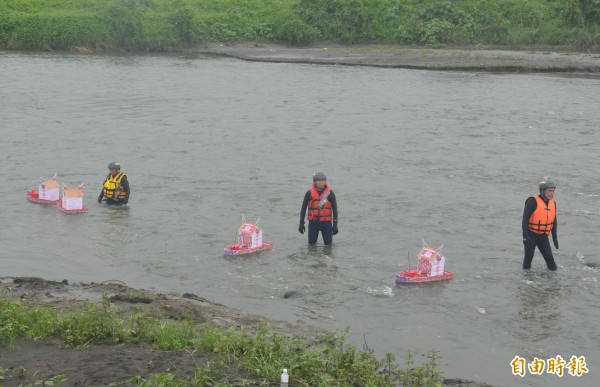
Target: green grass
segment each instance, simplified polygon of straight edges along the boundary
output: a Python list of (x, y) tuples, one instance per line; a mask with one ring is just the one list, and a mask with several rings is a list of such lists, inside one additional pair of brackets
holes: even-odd
[(394, 44), (438, 47), (475, 45), (518, 46), (547, 45), (568, 47), (584, 50), (597, 50), (600, 45), (600, 1), (590, 0), (273, 0), (1, 0), (0, 5), (0, 48), (17, 49), (46, 49), (67, 50), (74, 46), (113, 50), (144, 50), (154, 48), (176, 48), (213, 41), (254, 41), (280, 43), (292, 45), (306, 45), (317, 42), (333, 42), (345, 44)]
[[(197, 368), (194, 376), (187, 379), (181, 379), (169, 370), (146, 379), (141, 376), (122, 383), (141, 385), (204, 385), (218, 380), (218, 370), (227, 365), (241, 366), (245, 371), (268, 383), (277, 383), (283, 368), (287, 368), (294, 377), (294, 385), (305, 386), (342, 386), (353, 385), (376, 386), (392, 386), (401, 383), (405, 385), (439, 386), (442, 382), (437, 351), (427, 354), (423, 365), (415, 367), (412, 352), (407, 352), (406, 369), (397, 364), (393, 355), (389, 354), (382, 360), (376, 358), (370, 350), (360, 350), (347, 342), (348, 329), (344, 332), (311, 338), (272, 333), (265, 326), (253, 334), (238, 328), (226, 329), (210, 325), (197, 325), (188, 320), (156, 319), (138, 312), (126, 317), (116, 310), (106, 297), (99, 303), (89, 303), (68, 309), (59, 310), (49, 306), (36, 306), (20, 300), (9, 299), (0, 295), (0, 341), (4, 345), (14, 345), (16, 338), (27, 338), (32, 340), (59, 339), (65, 347), (87, 347), (96, 344), (111, 344), (122, 343), (150, 345), (159, 350), (177, 350), (211, 354), (215, 360)], [(6, 370), (0, 369), (0, 381)]]

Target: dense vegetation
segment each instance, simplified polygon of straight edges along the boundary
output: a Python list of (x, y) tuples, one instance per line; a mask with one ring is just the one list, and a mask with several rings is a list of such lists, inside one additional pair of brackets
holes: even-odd
[(0, 47), (15, 49), (67, 49), (75, 45), (99, 49), (145, 49), (155, 47), (176, 47), (211, 41), (236, 41), (247, 40), (295, 45), (305, 45), (317, 42), (336, 42), (344, 44), (369, 44), (373, 43), (434, 46), (459, 45), (533, 46), (538, 45), (566, 46), (583, 50), (596, 50), (600, 45), (600, 0), (248, 0), (244, 1), (232, 0), (1, 0), (0, 5)]
[[(400, 385), (411, 386), (441, 386), (443, 380), (438, 369), (440, 362), (436, 351), (429, 352), (423, 365), (415, 366), (412, 352), (407, 352), (404, 367), (400, 367), (391, 353), (383, 360), (378, 360), (369, 349), (360, 351), (346, 342), (345, 333), (328, 335), (309, 341), (304, 337), (270, 333), (265, 327), (254, 333), (245, 332), (241, 329), (227, 329), (209, 325), (198, 325), (189, 320), (178, 320), (155, 318), (140, 312), (127, 316), (117, 310), (105, 296), (102, 302), (84, 304), (61, 310), (55, 307), (34, 305), (0, 295), (0, 345), (12, 345), (18, 337), (34, 340), (59, 339), (65, 347), (84, 347), (100, 343), (113, 344), (122, 343), (151, 345), (158, 350), (177, 350), (211, 354), (211, 362), (198, 366), (193, 377), (183, 378), (167, 370), (163, 374), (151, 375), (137, 375), (123, 385), (164, 386), (178, 386), (231, 385), (220, 371), (229, 367), (241, 367), (260, 381), (260, 385), (272, 385), (279, 381), (281, 370), (287, 367), (294, 376), (294, 386), (376, 386), (380, 387)], [(6, 371), (0, 358), (0, 386)], [(50, 385), (57, 385), (64, 379), (64, 375), (57, 375)], [(256, 382), (237, 380), (236, 385), (256, 385)], [(27, 369), (21, 368), (12, 371), (13, 375), (26, 373)]]

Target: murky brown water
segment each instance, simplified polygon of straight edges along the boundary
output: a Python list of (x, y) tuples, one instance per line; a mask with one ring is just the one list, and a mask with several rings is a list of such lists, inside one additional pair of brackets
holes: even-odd
[[(600, 369), (598, 286), (600, 256), (596, 242), (600, 214), (598, 172), (600, 143), (598, 99), (600, 80), (548, 76), (434, 72), (349, 67), (248, 63), (234, 60), (175, 56), (89, 56), (4, 52), (0, 54), (0, 154), (4, 162), (0, 190), (2, 275), (39, 276), (52, 280), (87, 281), (123, 280), (130, 286), (196, 294), (223, 304), (281, 319), (306, 321), (335, 331), (350, 325), (352, 339), (360, 346), (365, 342), (379, 353), (393, 352), (400, 357), (408, 347), (422, 353), (439, 349), (447, 377), (459, 377), (500, 385), (591, 385), (590, 377), (544, 375), (513, 377), (509, 363), (516, 355), (528, 358), (585, 356), (590, 374)], [(538, 254), (531, 273), (522, 273), (521, 216), (524, 200), (536, 191), (536, 180), (548, 174), (556, 179), (560, 245), (558, 273), (547, 273)], [(309, 248), (297, 229), (301, 200), (315, 170), (324, 170), (339, 201), (340, 231), (331, 250)], [(449, 283), (423, 287), (394, 287), (394, 276), (418, 250), (422, 238), (433, 244), (443, 244), (448, 267), (457, 277)], [(88, 215), (70, 216), (26, 202), (24, 195), (40, 177), (57, 173), (64, 183), (85, 183)], [(221, 252), (233, 239), (242, 215), (250, 219), (260, 217), (266, 240), (274, 242), (274, 250), (249, 258), (224, 259)], [(129, 209), (118, 210), (95, 204), (109, 161), (120, 160), (133, 188)], [(287, 290), (298, 291), (292, 298), (282, 298)]]

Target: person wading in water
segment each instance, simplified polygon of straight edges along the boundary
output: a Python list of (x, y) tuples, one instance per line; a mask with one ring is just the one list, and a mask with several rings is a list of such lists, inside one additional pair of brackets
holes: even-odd
[(320, 231), (325, 245), (330, 245), (332, 242), (332, 236), (338, 234), (338, 216), (337, 203), (335, 195), (326, 182), (326, 175), (322, 172), (318, 172), (313, 175), (313, 185), (306, 193), (302, 204), (300, 217), (299, 232), (304, 235), (305, 229), (305, 216), (308, 208), (308, 219), (309, 223), (308, 230), (308, 244), (316, 244), (318, 237)]
[(522, 225), (524, 253), (523, 269), (530, 269), (536, 246), (537, 246), (545, 261), (548, 269), (555, 272), (557, 268), (552, 252), (548, 236), (551, 232), (555, 248), (558, 249), (556, 206), (553, 198), (556, 190), (556, 184), (550, 181), (542, 180), (539, 184), (540, 195), (530, 197), (526, 200), (523, 214)]

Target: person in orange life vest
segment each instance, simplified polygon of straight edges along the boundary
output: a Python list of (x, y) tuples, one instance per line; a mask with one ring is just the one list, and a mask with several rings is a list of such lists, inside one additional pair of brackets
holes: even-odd
[(109, 172), (103, 184), (102, 190), (98, 199), (98, 203), (101, 203), (104, 197), (106, 198), (106, 204), (119, 206), (127, 204), (130, 196), (130, 188), (127, 177), (125, 173), (120, 172), (120, 162), (111, 162), (108, 166)]
[(558, 249), (556, 206), (554, 199), (556, 184), (550, 181), (542, 180), (539, 185), (540, 194), (537, 196), (531, 196), (526, 201), (523, 216), (522, 224), (524, 251), (525, 253), (523, 264), (523, 269), (530, 269), (536, 246), (537, 246), (545, 261), (548, 269), (555, 272), (557, 268), (552, 252), (548, 236), (551, 232), (555, 248)]
[(326, 183), (326, 176), (323, 172), (318, 172), (313, 175), (313, 186), (306, 192), (301, 209), (299, 230), (302, 235), (305, 231), (305, 224), (304, 220), (308, 210), (308, 219), (309, 223), (308, 230), (308, 244), (316, 244), (318, 237), (320, 231), (325, 245), (330, 245), (332, 242), (332, 235), (338, 234), (338, 215), (336, 198), (334, 193)]

